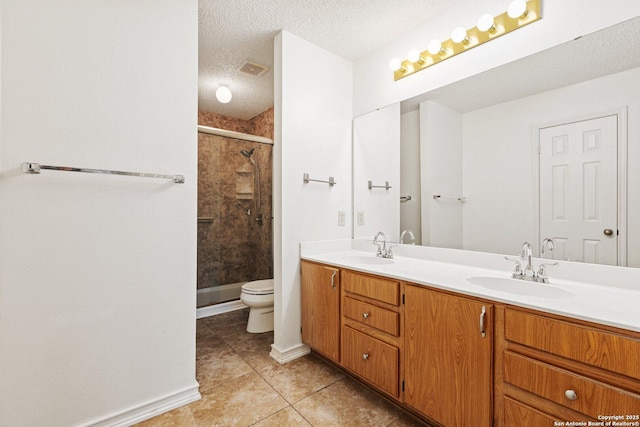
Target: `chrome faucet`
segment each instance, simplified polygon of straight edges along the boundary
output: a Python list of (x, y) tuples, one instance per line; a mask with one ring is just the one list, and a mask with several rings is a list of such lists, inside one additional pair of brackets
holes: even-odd
[(531, 271), (532, 275), (535, 275), (533, 268), (532, 261), (532, 257), (533, 253), (531, 244), (529, 242), (525, 242), (522, 247), (521, 252), (520, 258), (524, 260), (526, 260), (527, 264), (522, 274), (526, 276), (528, 271)]
[(545, 258), (546, 260), (545, 252), (545, 248), (548, 248), (549, 252), (553, 253), (555, 249), (554, 246), (553, 240), (549, 238), (544, 238), (541, 244), (541, 258)]
[(404, 236), (408, 234), (410, 239), (410, 243), (408, 244), (415, 244), (415, 237), (413, 233), (410, 229), (403, 230), (400, 236), (400, 243), (403, 244), (404, 244)]
[(386, 242), (387, 244), (387, 239), (385, 235), (381, 230), (375, 236), (373, 242), (374, 245), (378, 245), (378, 249), (376, 255), (376, 256), (384, 258), (393, 258), (393, 254), (391, 250), (391, 246), (387, 247)]
[[(522, 247), (521, 253), (519, 258), (503, 257), (508, 260), (516, 263), (512, 274), (512, 278), (542, 283), (549, 283), (549, 279), (547, 275), (545, 267), (550, 266), (557, 265), (557, 262), (547, 263), (541, 263), (536, 271), (533, 267), (532, 260), (532, 247), (530, 243), (525, 242)], [(523, 270), (521, 262), (526, 261), (527, 264)], [(551, 244), (550, 248), (552, 248), (553, 243), (549, 240)], [(543, 245), (548, 243), (543, 243)]]

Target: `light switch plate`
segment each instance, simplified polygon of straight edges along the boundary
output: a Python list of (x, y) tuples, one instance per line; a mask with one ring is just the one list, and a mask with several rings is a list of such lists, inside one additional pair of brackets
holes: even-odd
[(360, 226), (364, 225), (364, 213), (363, 211), (359, 211), (357, 214), (357, 224)]
[(345, 226), (345, 212), (343, 211), (338, 211), (338, 226)]

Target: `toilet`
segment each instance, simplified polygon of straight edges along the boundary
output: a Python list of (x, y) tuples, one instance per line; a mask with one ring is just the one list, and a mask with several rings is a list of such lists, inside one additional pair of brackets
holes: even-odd
[(273, 331), (274, 327), (274, 279), (264, 279), (245, 283), (241, 288), (241, 301), (250, 308), (248, 321), (246, 329), (248, 333), (260, 333)]

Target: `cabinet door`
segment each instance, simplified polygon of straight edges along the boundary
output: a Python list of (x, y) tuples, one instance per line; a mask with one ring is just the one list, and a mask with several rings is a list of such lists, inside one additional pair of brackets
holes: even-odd
[(490, 324), (492, 311), (491, 305), (435, 291), (422, 287), (409, 285), (405, 289), (405, 402), (428, 417), (447, 427), (478, 426), (491, 426), (492, 391), (492, 328)]
[(302, 261), (301, 275), (302, 319), (302, 340), (313, 348), (334, 360), (339, 362), (339, 343), (340, 313), (339, 309), (340, 297), (340, 277), (339, 270), (335, 268)]

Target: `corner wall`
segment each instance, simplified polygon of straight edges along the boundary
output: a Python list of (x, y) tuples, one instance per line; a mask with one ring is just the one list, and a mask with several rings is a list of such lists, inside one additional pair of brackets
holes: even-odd
[[(195, 376), (195, 312), (197, 120), (197, 1), (141, 0), (135, 2), (2, 0), (1, 13), (0, 185), (0, 426), (59, 426), (101, 424), (129, 424), (199, 398)], [(22, 174), (21, 163), (26, 161), (54, 165), (185, 175), (184, 185), (158, 179), (48, 171), (35, 175)]]
[[(351, 238), (351, 179), (352, 88), (352, 64), (339, 57), (283, 30), (275, 39), (275, 130), (274, 153), (274, 264), (275, 330), (272, 357), (283, 363), (309, 350), (301, 343), (300, 322), (300, 263), (299, 243), (305, 241)], [(320, 183), (303, 183), (303, 173), (309, 173), (311, 179), (326, 180), (332, 175), (337, 183), (334, 187)], [(338, 211), (345, 212), (345, 226), (338, 226)]]

